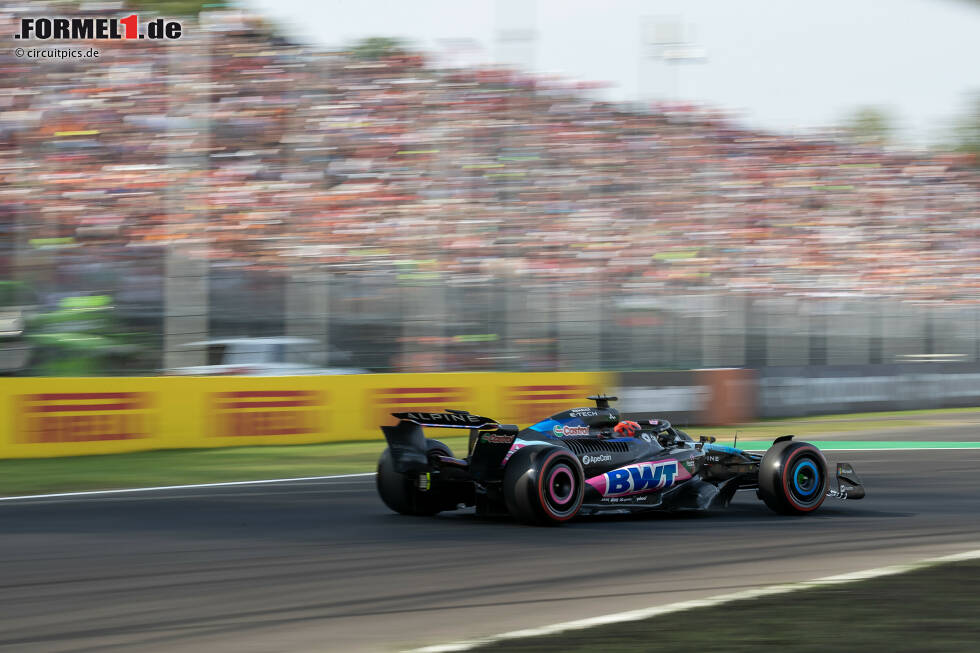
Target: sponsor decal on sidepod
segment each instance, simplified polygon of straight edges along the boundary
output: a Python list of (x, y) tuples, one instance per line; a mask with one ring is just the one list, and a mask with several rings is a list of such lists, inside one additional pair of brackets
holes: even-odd
[(587, 436), (589, 433), (589, 428), (586, 426), (580, 426), (558, 425), (553, 428), (553, 432), (557, 437), (566, 436)]
[(666, 489), (678, 482), (690, 478), (691, 474), (674, 459), (664, 461), (636, 463), (587, 479), (588, 483), (604, 497), (619, 496), (624, 496), (654, 492)]
[(607, 462), (611, 462), (612, 458), (610, 454), (598, 454), (596, 455), (586, 455), (582, 456), (581, 460), (584, 465), (594, 464), (598, 463)]

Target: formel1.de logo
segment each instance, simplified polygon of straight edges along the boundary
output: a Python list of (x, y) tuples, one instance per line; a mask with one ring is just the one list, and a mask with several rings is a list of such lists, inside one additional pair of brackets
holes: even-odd
[(137, 13), (122, 18), (110, 17), (40, 17), (20, 18), (20, 32), (14, 34), (14, 39), (45, 40), (103, 40), (136, 39), (172, 40), (179, 39), (182, 34), (182, 26), (180, 22), (161, 18), (156, 18), (144, 23), (141, 30)]

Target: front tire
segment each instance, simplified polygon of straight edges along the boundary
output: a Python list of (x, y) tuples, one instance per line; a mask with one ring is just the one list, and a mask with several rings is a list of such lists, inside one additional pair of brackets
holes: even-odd
[[(382, 500), (388, 508), (400, 514), (416, 516), (430, 516), (447, 509), (447, 500), (437, 485), (423, 489), (419, 474), (405, 474), (395, 471), (390, 449), (386, 448), (379, 459), (376, 477), (376, 486)], [(451, 452), (447, 446), (439, 441), (426, 439), (426, 453), (430, 460), (437, 455), (452, 456)], [(427, 484), (431, 484), (431, 479), (426, 479)]]
[(527, 447), (516, 452), (508, 462), (504, 475), (503, 488), (505, 503), (510, 514), (523, 523), (542, 525), (556, 525), (572, 519), (580, 510), (584, 496), (584, 474), (580, 461), (569, 451), (560, 447), (547, 446), (543, 447)]
[(815, 511), (825, 501), (828, 481), (827, 464), (823, 455), (815, 446), (805, 442), (784, 441), (776, 444), (767, 451), (760, 464), (759, 479), (760, 496), (769, 508), (780, 514), (805, 514)]

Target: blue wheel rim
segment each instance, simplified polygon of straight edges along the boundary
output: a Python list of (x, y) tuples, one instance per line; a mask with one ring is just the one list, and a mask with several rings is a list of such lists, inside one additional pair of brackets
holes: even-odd
[(808, 459), (803, 459), (794, 466), (792, 473), (794, 488), (797, 494), (802, 498), (809, 498), (819, 487), (819, 479), (820, 473), (813, 461)]

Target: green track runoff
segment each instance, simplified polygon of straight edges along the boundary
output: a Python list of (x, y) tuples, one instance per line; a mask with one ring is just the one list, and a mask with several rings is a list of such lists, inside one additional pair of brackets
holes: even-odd
[[(0, 460), (0, 496), (8, 496), (63, 492), (330, 475), (373, 471), (385, 443), (380, 440), (306, 445), (167, 450), (122, 454), (53, 458)], [(897, 438), (917, 429), (976, 423), (980, 408), (939, 411), (910, 411), (906, 413), (839, 415), (765, 421), (729, 427), (684, 427), (693, 436), (714, 436), (723, 444), (731, 444), (737, 431), (739, 448), (763, 450), (779, 435), (792, 433), (828, 450), (867, 450), (980, 448), (980, 442), (928, 441), (905, 441)], [(896, 439), (890, 441), (860, 440), (861, 432), (895, 429)], [(465, 455), (467, 438), (435, 435), (459, 455)], [(819, 436), (833, 434), (834, 439), (823, 440)]]

